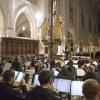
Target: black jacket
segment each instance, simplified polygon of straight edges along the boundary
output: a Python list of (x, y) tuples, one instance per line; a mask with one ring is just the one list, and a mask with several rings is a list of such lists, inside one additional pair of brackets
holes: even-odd
[(100, 72), (98, 71), (99, 72), (95, 72), (94, 74), (96, 78), (96, 79), (100, 84)]
[(88, 79), (92, 79), (97, 80), (96, 76), (95, 76), (94, 72), (90, 72), (86, 73), (87, 74), (83, 77), (83, 81), (87, 80)]
[(59, 74), (58, 78), (66, 79), (70, 80), (74, 80), (74, 79), (76, 75), (76, 69), (73, 67), (68, 67), (64, 66), (63, 68), (62, 66), (62, 69), (60, 73)]
[(53, 95), (52, 92), (50, 92), (47, 88), (39, 87), (41, 86), (37, 86), (31, 90), (28, 94), (26, 98), (26, 100), (60, 100), (60, 99)]
[(0, 82), (0, 99), (3, 100), (24, 100), (24, 98), (21, 93), (18, 92), (18, 90), (15, 90), (13, 85), (8, 83)]

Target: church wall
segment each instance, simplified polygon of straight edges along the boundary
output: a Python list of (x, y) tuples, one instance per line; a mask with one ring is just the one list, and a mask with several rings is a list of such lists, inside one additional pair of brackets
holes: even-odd
[[(28, 18), (31, 25), (31, 38), (37, 39), (36, 34), (36, 18), (35, 20), (36, 7), (33, 5), (27, 2), (20, 0), (0, 0), (0, 7), (3, 9), (1, 9), (3, 13), (2, 12), (3, 19), (4, 17), (4, 23), (3, 21), (1, 25), (2, 29), (2, 32), (0, 33), (3, 33), (2, 36), (9, 37), (15, 37), (15, 22), (16, 24), (15, 18), (17, 18), (18, 13), (21, 12), (22, 9), (26, 10), (25, 9), (27, 10), (25, 11), (24, 12)], [(25, 7), (27, 8), (24, 8)]]

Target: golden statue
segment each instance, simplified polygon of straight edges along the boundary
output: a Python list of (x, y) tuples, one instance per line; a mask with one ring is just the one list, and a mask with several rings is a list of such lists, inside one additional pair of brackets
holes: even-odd
[(54, 25), (54, 35), (55, 39), (61, 39), (63, 30), (63, 24), (61, 16), (56, 16), (55, 22)]

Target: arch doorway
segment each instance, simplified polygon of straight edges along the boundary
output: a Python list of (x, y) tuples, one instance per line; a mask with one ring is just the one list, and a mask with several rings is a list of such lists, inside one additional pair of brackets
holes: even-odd
[(66, 43), (65, 48), (65, 50), (69, 50), (69, 51), (73, 52), (73, 47), (74, 45), (73, 40), (73, 36), (70, 31), (68, 31), (65, 36), (66, 40), (65, 43), (66, 41), (65, 45)]
[(22, 37), (31, 38), (31, 27), (29, 21), (27, 17), (24, 13), (21, 13), (17, 19), (16, 24), (16, 29), (15, 27), (16, 31), (16, 37)]

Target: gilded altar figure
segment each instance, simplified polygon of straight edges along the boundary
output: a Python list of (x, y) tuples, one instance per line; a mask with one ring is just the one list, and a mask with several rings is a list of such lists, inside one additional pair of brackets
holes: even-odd
[(55, 22), (54, 25), (54, 35), (55, 39), (61, 39), (63, 30), (63, 24), (61, 16), (56, 16)]

